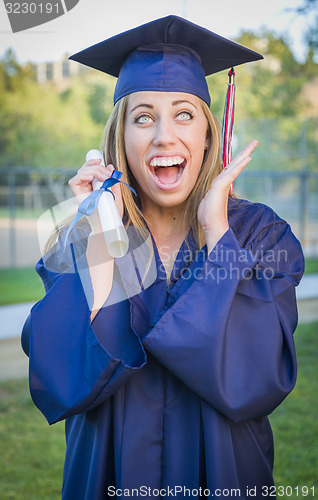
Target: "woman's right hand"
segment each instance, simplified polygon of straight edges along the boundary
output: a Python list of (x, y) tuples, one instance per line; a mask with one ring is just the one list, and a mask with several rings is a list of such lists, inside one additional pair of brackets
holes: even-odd
[[(89, 293), (91, 293), (91, 286), (93, 287), (93, 293), (94, 301), (91, 312), (91, 322), (100, 309), (105, 303), (111, 290), (113, 282), (113, 265), (114, 259), (109, 255), (99, 217), (97, 208), (91, 215), (87, 217), (92, 229), (88, 237), (86, 253), (86, 256), (91, 282), (89, 286)], [(76, 198), (78, 205), (93, 192), (93, 187), (92, 182), (95, 178), (99, 181), (103, 182), (110, 177), (114, 169), (113, 165), (103, 166), (100, 159), (86, 161), (76, 174), (68, 183), (73, 194)], [(121, 217), (123, 213), (123, 206), (121, 194), (120, 183), (116, 183), (111, 189), (115, 197), (116, 206)], [(86, 281), (86, 277), (82, 282), (85, 290)]]
[[(68, 183), (73, 194), (76, 198), (78, 205), (93, 191), (92, 181), (95, 178), (102, 182), (111, 177), (114, 167), (110, 164), (106, 167), (102, 165), (100, 159), (93, 159), (85, 162), (83, 166), (78, 170), (77, 175), (70, 179)], [(123, 216), (123, 206), (120, 183), (116, 183), (111, 189), (115, 197), (115, 201), (117, 209), (121, 217)]]

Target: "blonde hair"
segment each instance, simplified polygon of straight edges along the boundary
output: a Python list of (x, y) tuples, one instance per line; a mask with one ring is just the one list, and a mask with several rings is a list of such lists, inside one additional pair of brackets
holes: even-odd
[[(185, 204), (185, 209), (183, 213), (183, 221), (187, 227), (192, 228), (195, 240), (200, 248), (205, 242), (204, 235), (201, 227), (198, 222), (197, 215), (198, 208), (201, 201), (207, 192), (213, 180), (222, 170), (221, 155), (221, 137), (219, 125), (217, 120), (205, 102), (201, 101), (202, 108), (208, 123), (207, 137), (208, 145), (197, 181)], [(138, 194), (139, 189), (130, 169), (127, 161), (124, 144), (124, 130), (125, 118), (129, 96), (125, 96), (116, 103), (106, 125), (103, 136), (101, 147), (104, 153), (106, 164), (110, 163), (123, 173), (122, 180), (134, 188)], [(122, 193), (124, 208), (124, 217), (127, 226), (131, 224), (141, 232), (143, 233), (146, 228), (147, 221), (136, 198), (129, 189), (123, 188)]]

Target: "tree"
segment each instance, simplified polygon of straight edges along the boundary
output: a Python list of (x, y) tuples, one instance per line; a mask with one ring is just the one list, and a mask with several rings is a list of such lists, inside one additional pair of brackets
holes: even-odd
[(292, 11), (300, 15), (305, 17), (308, 25), (305, 35), (305, 39), (309, 47), (313, 52), (313, 53), (317, 53), (318, 49), (318, 0), (304, 0), (303, 4), (298, 7), (294, 8), (288, 8), (287, 11)]
[(301, 99), (301, 91), (308, 79), (318, 76), (318, 67), (313, 60), (311, 51), (309, 51), (305, 63), (299, 63), (296, 59), (290, 48), (289, 40), (283, 36), (278, 36), (271, 32), (264, 30), (257, 34), (246, 31), (242, 33), (237, 41), (242, 44), (264, 55), (264, 60), (236, 67), (237, 79), (237, 90), (238, 98), (236, 104), (236, 115), (242, 118), (253, 117), (270, 118), (276, 116), (296, 116), (303, 108), (304, 104)]
[(16, 58), (15, 54), (13, 50), (9, 48), (5, 53), (2, 60), (0, 62), (0, 106), (3, 101), (7, 92), (15, 92), (28, 81), (34, 80), (34, 73), (31, 64), (27, 64), (23, 66), (20, 66)]
[(102, 133), (103, 127), (92, 120), (88, 98), (88, 91), (84, 84), (74, 84), (66, 95), (54, 85), (39, 85), (36, 81), (29, 65), (21, 67), (17, 62), (13, 51), (8, 51), (0, 65), (0, 85), (2, 89), (0, 104), (0, 137), (1, 165), (10, 166), (20, 165), (27, 166), (73, 167), (82, 165), (85, 160), (85, 152), (92, 147), (98, 147)]
[[(87, 150), (99, 146), (105, 122), (113, 106), (112, 99), (115, 80), (107, 75), (91, 70), (68, 81), (67, 86), (50, 83), (43, 85), (37, 83), (30, 64), (19, 66), (13, 51), (9, 50), (0, 62), (0, 164), (8, 166), (23, 165), (36, 166), (77, 167), (83, 164)], [(309, 50), (307, 60), (303, 63), (297, 62), (290, 48), (289, 40), (285, 37), (276, 35), (266, 30), (257, 34), (250, 32), (243, 32), (237, 41), (265, 55), (265, 60), (235, 67), (237, 76), (236, 123), (249, 119), (266, 119), (280, 117), (295, 117), (305, 110), (301, 98), (301, 93), (305, 83), (314, 79), (318, 74), (318, 67), (314, 60), (313, 51)], [(224, 103), (228, 78), (226, 71), (207, 77), (212, 101), (211, 108), (221, 124), (223, 115)], [(285, 129), (286, 140), (292, 141), (296, 134), (290, 130), (291, 125), (286, 124)]]
[[(318, 67), (313, 58), (313, 53), (310, 48), (305, 63), (299, 63), (290, 49), (290, 44), (287, 36), (279, 36), (269, 31), (263, 31), (257, 34), (250, 32), (243, 32), (237, 41), (242, 44), (264, 55), (264, 60), (235, 67), (237, 88), (236, 95), (233, 153), (234, 155), (252, 139), (256, 138), (260, 140), (260, 145), (252, 156), (258, 160), (253, 165), (254, 169), (264, 170), (299, 169), (300, 138), (303, 132), (303, 117), (306, 111), (306, 105), (303, 98), (303, 88), (309, 82), (314, 82), (318, 75)], [(221, 123), (223, 112), (227, 78), (227, 70), (208, 78), (212, 102), (211, 108)], [(310, 155), (310, 147), (314, 151), (313, 140), (310, 144), (308, 135), (308, 163)], [(312, 132), (312, 138), (316, 137), (316, 133)], [(308, 134), (312, 127), (308, 125)]]

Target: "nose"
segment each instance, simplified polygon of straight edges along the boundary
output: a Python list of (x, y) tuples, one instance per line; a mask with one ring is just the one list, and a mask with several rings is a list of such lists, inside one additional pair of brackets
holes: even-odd
[(155, 133), (153, 143), (156, 147), (165, 146), (176, 143), (177, 139), (176, 132), (174, 128), (173, 123), (169, 118), (162, 117), (157, 122), (155, 128)]

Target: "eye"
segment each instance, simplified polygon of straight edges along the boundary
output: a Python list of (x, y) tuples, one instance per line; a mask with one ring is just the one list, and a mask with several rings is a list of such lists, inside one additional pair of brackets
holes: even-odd
[(134, 122), (136, 123), (143, 124), (147, 124), (152, 122), (150, 121), (153, 121), (151, 116), (146, 114), (141, 114), (134, 118)]
[(187, 121), (192, 119), (193, 117), (193, 116), (190, 112), (186, 111), (181, 111), (181, 112), (177, 114), (177, 119), (181, 121)]

